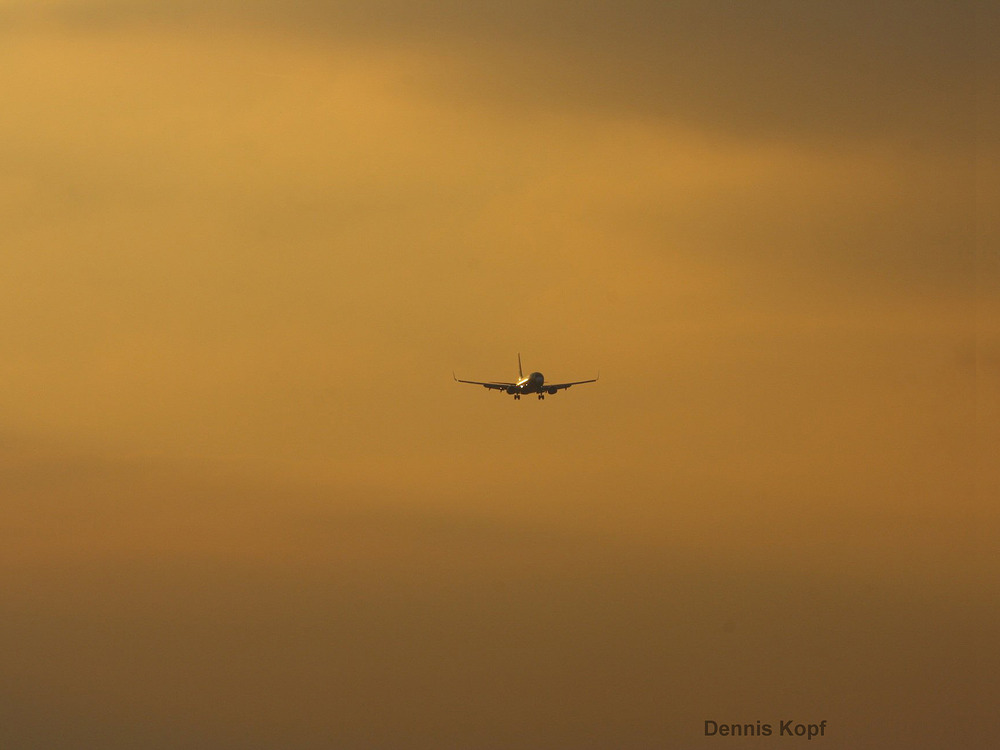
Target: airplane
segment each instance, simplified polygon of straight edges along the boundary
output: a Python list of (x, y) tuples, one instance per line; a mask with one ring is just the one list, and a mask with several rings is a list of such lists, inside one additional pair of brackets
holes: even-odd
[(553, 395), (562, 389), (566, 389), (574, 385), (596, 382), (600, 375), (593, 379), (565, 383), (551, 384), (545, 382), (543, 374), (539, 372), (533, 372), (525, 378), (522, 371), (520, 354), (518, 354), (518, 362), (519, 378), (517, 382), (509, 382), (493, 381), (489, 382), (465, 380), (460, 379), (452, 372), (455, 382), (480, 385), (488, 389), (504, 391), (509, 395), (513, 395), (515, 400), (520, 400), (522, 395), (534, 393), (538, 395), (538, 400), (544, 400), (546, 394)]

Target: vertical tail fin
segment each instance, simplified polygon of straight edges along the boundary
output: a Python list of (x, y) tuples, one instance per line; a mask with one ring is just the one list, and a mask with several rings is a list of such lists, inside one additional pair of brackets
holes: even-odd
[(520, 354), (518, 352), (518, 361), (519, 379), (523, 379), (523, 374), (522, 370)]

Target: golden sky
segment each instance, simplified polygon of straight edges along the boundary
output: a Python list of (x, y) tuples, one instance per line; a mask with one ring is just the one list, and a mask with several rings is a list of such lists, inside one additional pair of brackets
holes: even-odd
[[(0, 2), (0, 665), (0, 745), (6, 748), (511, 748), (702, 747), (705, 722), (829, 721), (825, 748), (982, 746), (994, 737), (1000, 573), (996, 552), (1000, 482), (1000, 289), (996, 13), (985, 3), (510, 2), (11, 0)], [(539, 403), (452, 382), (513, 378), (518, 355), (552, 381), (601, 377)]]

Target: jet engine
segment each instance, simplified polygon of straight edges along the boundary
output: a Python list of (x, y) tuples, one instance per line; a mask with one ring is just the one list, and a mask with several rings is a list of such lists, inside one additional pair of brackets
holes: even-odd
[(547, 389), (548, 394), (550, 395), (554, 395), (557, 393), (558, 389), (554, 387), (552, 387)]
[(519, 392), (517, 387), (512, 385), (506, 388), (506, 390), (507, 394), (511, 395), (515, 395)]

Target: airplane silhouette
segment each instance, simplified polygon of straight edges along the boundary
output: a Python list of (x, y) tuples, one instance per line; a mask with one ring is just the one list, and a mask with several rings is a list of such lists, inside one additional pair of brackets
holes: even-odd
[(455, 382), (480, 385), (488, 389), (504, 391), (518, 401), (522, 395), (536, 393), (539, 400), (543, 400), (546, 394), (553, 395), (562, 389), (566, 389), (574, 385), (595, 382), (599, 379), (599, 375), (593, 379), (554, 384), (546, 383), (541, 372), (532, 372), (526, 378), (522, 370), (520, 354), (518, 354), (518, 365), (519, 379), (515, 382), (492, 381), (488, 382), (458, 379), (453, 372)]

